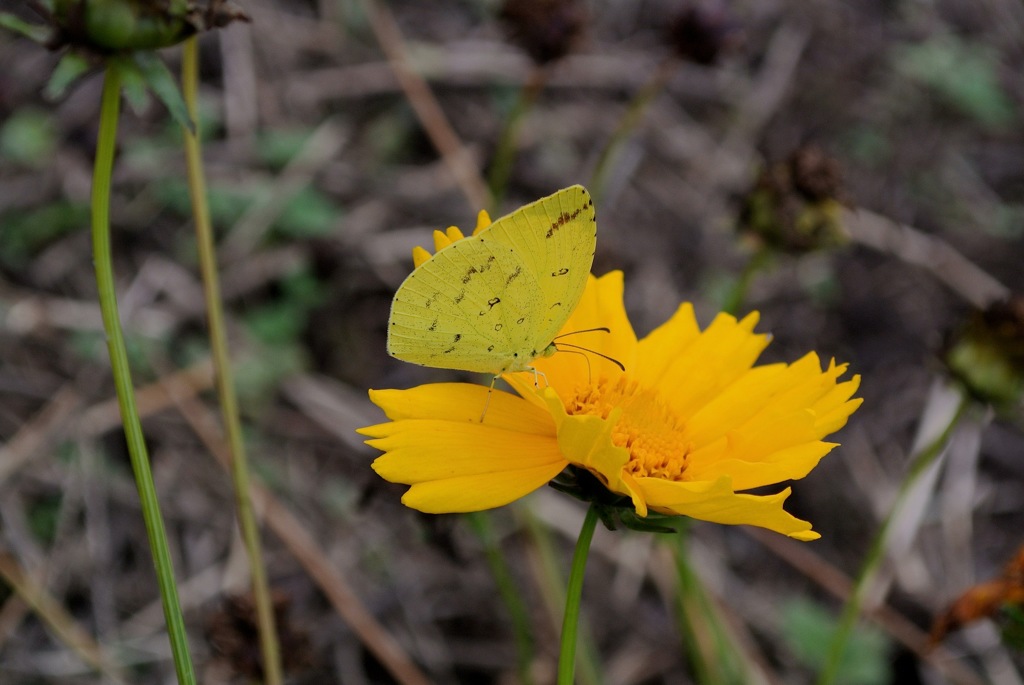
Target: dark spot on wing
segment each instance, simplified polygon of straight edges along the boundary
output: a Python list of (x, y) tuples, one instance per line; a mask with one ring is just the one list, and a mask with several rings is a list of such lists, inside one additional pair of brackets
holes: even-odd
[(554, 277), (566, 275), (569, 273), (569, 268), (564, 267), (556, 271), (551, 273), (551, 276)]
[(524, 323), (525, 319), (525, 317), (520, 317), (516, 322), (517, 324), (521, 324)]
[(550, 305), (549, 309), (553, 309), (555, 307), (559, 307), (563, 304), (559, 301), (557, 301)]
[(495, 346), (492, 344), (487, 347), (487, 352), (491, 352), (494, 350)]
[(465, 298), (466, 292), (467, 291), (463, 290), (454, 298), (453, 303), (458, 304)]
[(435, 331), (438, 324), (438, 320), (436, 317), (428, 328), (428, 331), (432, 331), (431, 332)]
[(580, 208), (571, 213), (562, 213), (551, 225), (545, 235), (546, 238), (551, 238), (558, 230), (567, 223), (577, 218), (584, 209)]
[(488, 301), (489, 309), (494, 307), (496, 305), (501, 302), (500, 298), (496, 297), (495, 297)]
[(454, 338), (453, 339), (453, 343), (458, 343), (461, 338), (461, 334), (455, 334)]
[(494, 330), (497, 331), (501, 331), (503, 326), (501, 323), (497, 323), (496, 325), (495, 323)]
[(468, 284), (472, 278), (473, 274), (479, 273), (476, 267), (471, 266), (466, 272), (462, 279), (461, 279), (463, 284)]
[(454, 345), (443, 351), (443, 354), (447, 354), (452, 352), (455, 351), (456, 347)]
[(518, 277), (519, 277), (523, 269), (519, 266), (517, 266), (514, 272), (507, 277), (505, 285), (508, 286)]

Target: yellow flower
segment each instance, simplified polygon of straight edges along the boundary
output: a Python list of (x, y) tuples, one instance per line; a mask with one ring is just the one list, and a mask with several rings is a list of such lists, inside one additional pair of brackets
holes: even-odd
[[(369, 444), (385, 452), (372, 466), (386, 480), (411, 485), (401, 500), (408, 506), (429, 513), (476, 511), (504, 505), (542, 486), (570, 465), (594, 475), (610, 492), (628, 498), (638, 515), (683, 515), (712, 522), (761, 526), (800, 540), (817, 539), (810, 523), (793, 517), (782, 508), (790, 489), (769, 495), (751, 495), (742, 491), (805, 477), (835, 445), (821, 439), (842, 427), (862, 401), (851, 398), (859, 386), (859, 375), (839, 383), (847, 367), (830, 362), (825, 370), (813, 352), (790, 364), (753, 365), (770, 338), (752, 331), (759, 317), (753, 313), (740, 320), (722, 313), (702, 332), (697, 325), (691, 304), (683, 304), (669, 321), (638, 341), (623, 308), (623, 275), (617, 271), (598, 279), (591, 276), (580, 304), (562, 332), (609, 328), (555, 341), (563, 349), (552, 357), (535, 360), (540, 386), (531, 372), (505, 375), (519, 396), (479, 386), (461, 383), (429, 384), (406, 390), (370, 390), (370, 399), (384, 411), (390, 421), (361, 429)], [(623, 363), (625, 371), (599, 356), (564, 347), (566, 340)], [(480, 411), (489, 402), (481, 424)]]

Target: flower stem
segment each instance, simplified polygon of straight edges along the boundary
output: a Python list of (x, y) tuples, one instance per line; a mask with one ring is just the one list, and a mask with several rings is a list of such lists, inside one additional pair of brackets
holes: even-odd
[(515, 157), (517, 134), (522, 122), (536, 100), (546, 81), (548, 71), (543, 67), (535, 66), (530, 73), (527, 81), (520, 90), (517, 100), (506, 120), (495, 151), (488, 178), (488, 183), (491, 195), (491, 215), (497, 214), (505, 191)]
[(961, 391), (957, 406), (944, 429), (931, 441), (922, 447), (912, 461), (907, 475), (901, 484), (895, 503), (872, 542), (842, 613), (835, 633), (831, 641), (825, 663), (816, 685), (831, 685), (836, 681), (846, 648), (859, 616), (864, 596), (871, 585), (884, 558), (892, 526), (918, 481), (928, 468), (943, 451), (956, 427), (970, 404), (968, 396)]
[(597, 508), (592, 505), (588, 510), (581, 529), (573, 556), (566, 596), (565, 612), (562, 627), (557, 681), (558, 685), (572, 685), (574, 681), (575, 654), (584, 574), (590, 546), (598, 519)]
[(614, 131), (601, 151), (590, 181), (590, 191), (595, 201), (603, 196), (611, 162), (618, 150), (639, 123), (647, 108), (664, 88), (676, 65), (676, 61), (672, 56), (664, 59), (654, 71), (649, 79), (629, 104), (620, 119)]
[(722, 311), (736, 316), (741, 308), (745, 299), (751, 283), (756, 274), (769, 264), (773, 253), (771, 249), (765, 246), (760, 246), (750, 257), (739, 276), (726, 295), (722, 307)]
[(116, 68), (108, 66), (105, 72), (92, 188), (91, 213), (93, 252), (100, 308), (106, 335), (113, 376), (129, 454), (135, 478), (156, 572), (178, 683), (192, 685), (197, 683), (192, 663), (163, 521), (160, 512), (139, 416), (136, 407), (125, 343), (118, 315), (112, 264), (109, 213), (111, 182), (120, 104), (120, 75)]
[(466, 515), (468, 522), (484, 546), (485, 554), (500, 595), (511, 617), (516, 646), (519, 682), (525, 685), (532, 685), (533, 679), (529, 669), (534, 656), (534, 642), (527, 609), (523, 601), (523, 596), (514, 583), (508, 564), (497, 543), (497, 538), (492, 521), (492, 515), (488, 512), (474, 512)]
[(197, 112), (198, 66), (198, 41), (193, 35), (183, 43), (182, 78), (183, 94), (190, 117), (197, 127), (195, 133), (183, 129), (188, 179), (197, 238), (197, 246), (203, 283), (216, 385), (231, 457), (231, 471), (237, 514), (243, 540), (247, 550), (263, 660), (263, 671), (266, 685), (279, 685), (283, 679), (280, 652), (271, 597), (263, 561), (259, 532), (250, 497), (250, 478), (228, 351), (213, 238), (200, 147)]

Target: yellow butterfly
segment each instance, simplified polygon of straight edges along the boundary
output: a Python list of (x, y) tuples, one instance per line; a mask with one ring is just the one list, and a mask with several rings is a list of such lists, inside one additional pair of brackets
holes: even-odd
[(400, 286), (393, 299), (388, 328), (387, 352), (396, 358), (420, 365), (494, 374), (534, 370), (530, 365), (538, 357), (551, 356), (556, 350), (554, 339), (580, 301), (590, 271), (596, 246), (596, 222), (593, 201), (585, 188), (576, 184), (523, 207), (503, 217), (473, 235), (451, 242), (415, 269)]

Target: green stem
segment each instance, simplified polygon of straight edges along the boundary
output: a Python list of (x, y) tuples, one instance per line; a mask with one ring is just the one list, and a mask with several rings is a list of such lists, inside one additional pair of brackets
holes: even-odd
[(770, 262), (773, 252), (770, 248), (761, 245), (750, 257), (736, 281), (727, 294), (721, 311), (731, 314), (736, 315), (742, 306), (754, 276)]
[(497, 145), (491, 166), (488, 181), (491, 197), (491, 214), (496, 214), (501, 204), (514, 161), (518, 131), (525, 116), (535, 102), (546, 81), (547, 71), (542, 67), (534, 67), (520, 91), (516, 102), (506, 120)]
[(105, 73), (92, 189), (91, 212), (93, 249), (99, 301), (125, 437), (140, 499), (143, 515), (158, 581), (178, 682), (183, 685), (196, 683), (165, 530), (158, 503), (140, 420), (136, 407), (126, 348), (118, 314), (112, 263), (109, 212), (111, 183), (120, 103), (120, 76), (115, 67), (108, 66)]
[(907, 475), (900, 487), (895, 503), (872, 542), (842, 613), (835, 634), (832, 639), (824, 666), (816, 685), (830, 685), (835, 682), (848, 643), (860, 614), (861, 605), (867, 590), (871, 585), (884, 558), (890, 532), (897, 515), (901, 511), (910, 492), (927, 469), (942, 452), (970, 403), (966, 393), (961, 393), (958, 406), (948, 424), (936, 438), (921, 448), (920, 452), (914, 457)]
[(707, 657), (707, 650), (703, 648), (704, 642), (699, 631), (701, 627), (700, 619), (701, 609), (699, 581), (689, 563), (687, 548), (689, 533), (688, 526), (683, 526), (676, 535), (672, 549), (675, 564), (678, 595), (679, 627), (684, 639), (684, 648), (689, 654), (696, 681), (707, 685), (711, 685), (723, 682), (719, 672), (712, 668), (712, 662)]
[(664, 88), (675, 66), (675, 59), (670, 57), (663, 60), (653, 73), (650, 78), (629, 104), (600, 154), (590, 181), (590, 192), (596, 202), (603, 194), (612, 160), (619, 149), (640, 122), (647, 108)]
[(236, 508), (243, 540), (247, 549), (262, 652), (265, 681), (268, 685), (279, 685), (283, 680), (280, 652), (275, 623), (274, 610), (263, 561), (259, 531), (250, 496), (250, 478), (228, 350), (212, 230), (206, 192), (199, 137), (197, 111), (198, 67), (198, 40), (193, 36), (185, 41), (183, 48), (182, 71), (183, 94), (190, 117), (196, 125), (196, 133), (183, 129), (188, 179), (197, 238), (197, 246), (203, 282), (216, 384), (222, 415), (231, 455), (231, 470)]
[(467, 520), (484, 546), (485, 554), (500, 595), (511, 617), (516, 646), (519, 682), (525, 685), (532, 685), (533, 679), (530, 672), (530, 668), (534, 655), (534, 642), (527, 609), (523, 601), (523, 595), (517, 588), (506, 560), (499, 547), (490, 512), (475, 512), (467, 515)]
[(577, 636), (584, 574), (590, 546), (598, 519), (597, 508), (592, 505), (588, 510), (579, 535), (573, 557), (566, 594), (565, 611), (562, 628), (557, 681), (558, 685), (573, 685)]

